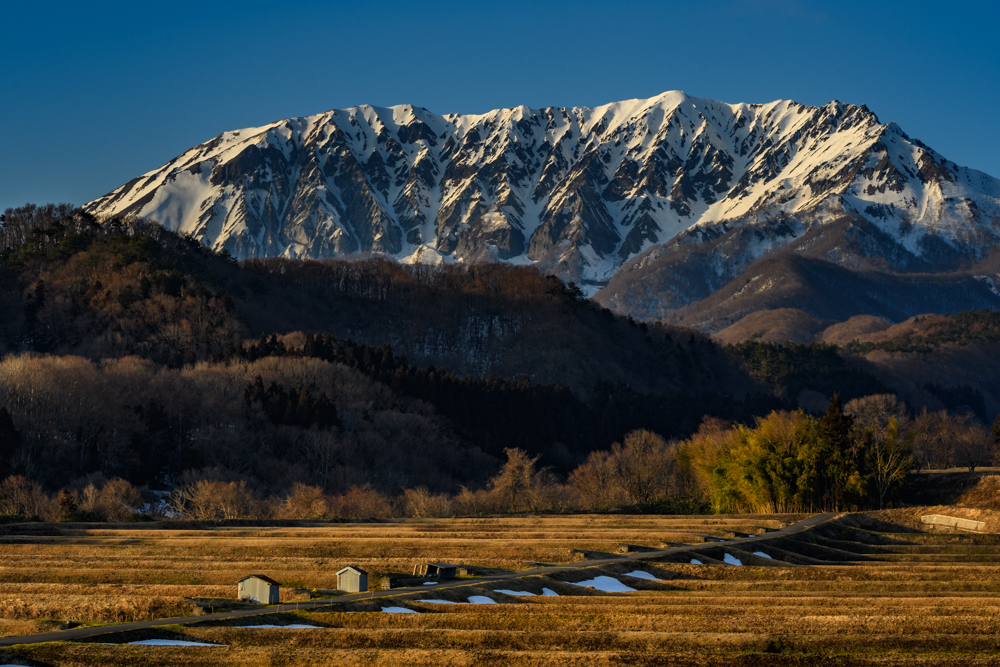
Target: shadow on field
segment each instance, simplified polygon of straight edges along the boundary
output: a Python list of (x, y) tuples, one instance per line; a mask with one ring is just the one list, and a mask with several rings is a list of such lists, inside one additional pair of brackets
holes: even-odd
[[(308, 624), (319, 628), (332, 627), (327, 623), (315, 620), (311, 617), (294, 613), (274, 613), (242, 618), (211, 620), (187, 624), (186, 627), (195, 628), (220, 627), (240, 628), (249, 626), (264, 625), (284, 626), (296, 624)], [(305, 610), (311, 614), (318, 609)], [(341, 605), (337, 610), (341, 610), (345, 605)], [(317, 608), (326, 610), (330, 608)]]
[[(898, 523), (890, 522), (873, 516), (869, 514), (855, 513), (838, 519), (834, 524), (851, 528), (857, 528), (862, 530), (883, 533), (905, 533), (918, 534), (924, 531)], [(887, 539), (891, 539), (884, 536), (878, 536)]]
[(168, 626), (161, 628), (153, 628), (127, 631), (102, 635), (75, 640), (79, 643), (88, 644), (126, 644), (132, 642), (154, 639), (160, 640), (183, 641), (204, 641)]

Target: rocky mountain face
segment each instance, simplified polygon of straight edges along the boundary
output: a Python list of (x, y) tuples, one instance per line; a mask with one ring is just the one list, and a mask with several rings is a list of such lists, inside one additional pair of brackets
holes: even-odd
[(501, 109), (481, 115), (439, 115), (407, 105), (385, 108), (362, 106), (225, 133), (86, 205), (95, 214), (137, 213), (240, 258), (271, 256), (320, 258), (379, 252), (407, 262), (499, 261), (533, 265), (581, 284), (605, 306), (643, 318), (658, 318), (711, 294), (765, 255), (781, 248), (848, 267), (898, 271), (939, 271), (981, 258), (1000, 238), (1000, 181), (948, 161), (892, 124), (883, 125), (867, 107), (833, 102), (818, 108), (783, 100), (765, 104), (727, 104), (672, 92), (591, 108)]

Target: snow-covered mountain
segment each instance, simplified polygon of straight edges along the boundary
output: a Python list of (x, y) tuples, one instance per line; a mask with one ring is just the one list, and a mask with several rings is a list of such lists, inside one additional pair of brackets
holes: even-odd
[[(783, 100), (765, 104), (728, 104), (670, 91), (654, 98), (619, 102), (592, 108), (501, 109), (481, 115), (439, 115), (407, 105), (384, 108), (359, 106), (222, 134), (87, 205), (96, 214), (138, 213), (240, 258), (270, 256), (323, 258), (370, 252), (385, 253), (405, 261), (475, 261), (493, 259), (537, 265), (596, 291), (621, 269), (648, 276), (650, 263), (672, 256), (668, 277), (694, 248), (706, 248), (697, 269), (709, 292), (767, 253), (797, 240), (822, 237), (825, 258), (849, 265), (864, 253), (886, 254), (889, 268), (906, 269), (906, 262), (931, 263), (944, 256), (978, 257), (1000, 240), (1000, 180), (954, 164), (864, 107), (835, 102), (817, 108)], [(601, 295), (603, 301), (628, 312), (626, 285)], [(862, 228), (877, 244), (840, 243), (841, 236)], [(816, 233), (833, 222), (834, 237)]]

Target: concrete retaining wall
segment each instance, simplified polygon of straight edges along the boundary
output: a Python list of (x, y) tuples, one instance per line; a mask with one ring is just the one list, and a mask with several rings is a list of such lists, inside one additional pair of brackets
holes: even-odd
[(925, 515), (921, 517), (921, 523), (936, 525), (951, 527), (976, 532), (985, 532), (985, 522), (942, 515), (935, 514), (933, 515)]

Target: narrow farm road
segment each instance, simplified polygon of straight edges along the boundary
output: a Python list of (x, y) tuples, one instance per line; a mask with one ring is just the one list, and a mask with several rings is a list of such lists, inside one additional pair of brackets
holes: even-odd
[(0, 637), (0, 647), (58, 641), (72, 641), (111, 633), (206, 621), (232, 619), (336, 605), (366, 599), (380, 599), (420, 592), (428, 592), (467, 586), (476, 586), (489, 582), (498, 582), (616, 563), (659, 558), (667, 555), (723, 546), (737, 546), (786, 536), (804, 531), (843, 515), (834, 513), (816, 515), (764, 535), (728, 540), (723, 543), (716, 542), (663, 549), (577, 563), (538, 567), (533, 569), (439, 583), (431, 589), (422, 586), (344, 595), (333, 598), (327, 598), (219, 613), (80, 628), (29, 635)]

